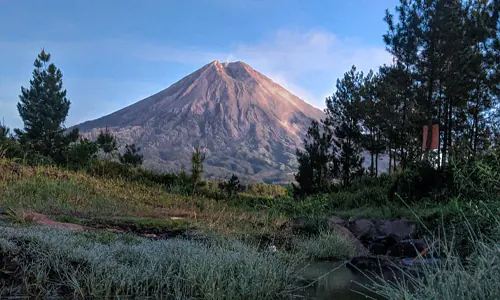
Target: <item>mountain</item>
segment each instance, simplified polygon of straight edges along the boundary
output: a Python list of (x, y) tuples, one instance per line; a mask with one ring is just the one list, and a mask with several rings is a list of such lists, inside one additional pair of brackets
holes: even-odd
[(307, 103), (243, 62), (222, 63), (213, 61), (175, 83), (166, 89), (127, 107), (95, 120), (85, 122), (76, 126), (86, 137), (95, 138), (101, 129), (106, 127), (115, 134), (120, 144), (133, 143), (142, 148), (145, 160), (144, 166), (154, 170), (169, 171), (190, 170), (190, 157), (194, 147), (199, 144), (206, 153), (205, 169), (207, 177), (225, 177), (234, 173), (247, 180), (281, 181), (291, 179), (296, 171), (295, 150), (302, 147), (303, 139), (312, 120), (323, 118), (323, 112)]

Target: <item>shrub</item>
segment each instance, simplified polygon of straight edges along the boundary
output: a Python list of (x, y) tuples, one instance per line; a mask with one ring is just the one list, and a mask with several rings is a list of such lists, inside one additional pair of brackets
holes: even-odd
[(253, 195), (260, 196), (271, 196), (275, 197), (279, 196), (283, 196), (287, 195), (289, 191), (288, 192), (287, 187), (282, 186), (273, 184), (259, 183), (252, 183), (254, 184), (249, 184), (241, 186), (242, 192)]
[(129, 181), (134, 181), (143, 183), (156, 184), (162, 185), (169, 189), (178, 184), (180, 179), (177, 175), (169, 173), (158, 173), (140, 168), (134, 168), (128, 165), (125, 165), (117, 162), (105, 160), (99, 160), (91, 163), (86, 170), (90, 175), (94, 176), (117, 179), (121, 179)]
[(399, 201), (395, 195), (401, 196), (405, 201), (412, 202), (419, 201), (426, 198), (439, 202), (447, 201), (448, 198), (452, 195), (453, 189), (453, 172), (451, 168), (436, 169), (427, 162), (421, 162), (414, 164), (399, 174), (395, 182), (388, 192), (389, 201)]
[(240, 182), (238, 178), (235, 174), (232, 174), (232, 175), (228, 181), (226, 181), (219, 183), (219, 189), (225, 192), (228, 197), (231, 198), (235, 196), (241, 189)]
[(70, 146), (66, 154), (67, 158), (67, 163), (68, 167), (74, 170), (82, 169), (88, 166), (97, 159), (98, 147), (96, 143), (92, 142), (86, 138), (84, 139), (80, 139), (80, 141)]

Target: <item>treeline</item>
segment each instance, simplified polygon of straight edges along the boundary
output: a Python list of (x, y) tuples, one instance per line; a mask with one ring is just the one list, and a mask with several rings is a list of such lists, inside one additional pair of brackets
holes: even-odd
[[(462, 1), (458, 0), (401, 0), (394, 16), (387, 9), (385, 19), (388, 28), (383, 37), (387, 49), (394, 57), (392, 64), (382, 66), (377, 70), (365, 74), (353, 67), (337, 82), (335, 93), (326, 99), (325, 119), (311, 124), (304, 143), (304, 151), (296, 151), (300, 169), (296, 176), (295, 195), (304, 195), (331, 191), (333, 186), (350, 187), (354, 181), (367, 176), (376, 177), (381, 171), (377, 163), (382, 154), (389, 159), (388, 173), (405, 170), (421, 163), (442, 171), (458, 161), (470, 160), (498, 145), (500, 140), (499, 114), (500, 76), (500, 39), (499, 20), (500, 2), (481, 0)], [(363, 169), (363, 150), (370, 154), (369, 169)], [(431, 149), (431, 140), (438, 138), (437, 149)], [(438, 137), (432, 137), (435, 124), (439, 126)], [(428, 136), (423, 145), (424, 127)]]

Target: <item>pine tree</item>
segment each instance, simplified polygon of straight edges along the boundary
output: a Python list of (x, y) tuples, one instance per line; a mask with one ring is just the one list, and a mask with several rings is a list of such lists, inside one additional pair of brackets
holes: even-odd
[(295, 179), (298, 185), (293, 185), (295, 196), (304, 196), (316, 193), (328, 192), (332, 184), (334, 179), (338, 174), (338, 162), (336, 158), (336, 153), (333, 144), (333, 134), (329, 127), (324, 125), (320, 128), (318, 121), (313, 121), (308, 130), (304, 144), (304, 152), (297, 149), (296, 154), (299, 166), (298, 171), (295, 175)]
[(231, 198), (236, 195), (236, 194), (240, 189), (241, 187), (239, 178), (234, 174), (232, 174), (232, 175), (228, 181), (219, 183), (219, 188), (223, 190), (229, 198)]
[(70, 102), (66, 95), (66, 91), (62, 85), (62, 73), (54, 64), (50, 62), (51, 55), (42, 50), (35, 61), (34, 66), (33, 77), (30, 81), (30, 88), (21, 87), (20, 102), (16, 105), (24, 124), (23, 130), (17, 129), (15, 131), (21, 143), (28, 151), (32, 151), (40, 155), (52, 158), (55, 162), (64, 163), (64, 153), (70, 144), (74, 142), (78, 139), (78, 131), (74, 130), (69, 134), (65, 135), (65, 129), (63, 125), (67, 117), (70, 106)]
[(378, 75), (371, 70), (364, 79), (361, 91), (361, 95), (362, 101), (360, 107), (360, 121), (361, 119), (363, 133), (362, 138), (362, 147), (370, 153), (370, 176), (377, 176), (378, 172), (378, 161), (379, 155), (383, 153), (385, 148), (384, 142), (382, 138), (381, 129), (387, 121), (382, 115), (381, 103), (378, 92), (379, 84), (380, 80)]
[(126, 146), (125, 153), (119, 157), (121, 163), (124, 164), (131, 165), (135, 167), (141, 165), (143, 162), (143, 155), (140, 154), (141, 148), (139, 147), (137, 147), (137, 149), (135, 144), (128, 145), (128, 143)]
[(206, 157), (205, 153), (202, 152), (199, 145), (197, 145), (194, 150), (192, 154), (191, 163), (191, 174), (190, 176), (193, 189), (193, 193), (200, 183), (202, 179), (202, 177), (204, 170), (204, 166), (203, 164)]
[(344, 74), (343, 80), (337, 80), (336, 91), (333, 96), (326, 98), (326, 110), (327, 118), (325, 122), (328, 127), (332, 128), (335, 136), (334, 142), (335, 146), (339, 151), (338, 158), (340, 177), (343, 186), (349, 186), (354, 179), (362, 175), (364, 170), (362, 166), (364, 159), (361, 148), (363, 140), (361, 126), (361, 102), (363, 78), (363, 73), (357, 71), (355, 66), (352, 66), (351, 70)]
[(108, 158), (112, 157), (114, 153), (118, 150), (117, 146), (117, 142), (115, 136), (111, 133), (107, 127), (106, 127), (104, 131), (101, 130), (96, 140), (98, 146), (104, 153)]
[[(494, 91), (499, 82), (495, 75), (495, 61), (499, 61), (495, 53), (495, 42), (498, 38), (499, 4), (494, 1), (425, 0), (401, 0), (396, 9), (399, 18), (396, 24), (394, 16), (387, 12), (385, 17), (389, 28), (384, 37), (388, 49), (397, 60), (397, 68), (408, 74), (411, 82), (407, 84), (412, 95), (405, 100), (412, 99), (407, 103), (414, 104), (412, 114), (415, 118), (410, 130), (402, 130), (413, 135), (412, 139), (420, 139), (423, 126), (428, 124), (428, 138), (423, 153), (423, 158), (431, 158), (430, 143), (432, 139), (432, 124), (440, 124), (440, 144), (438, 148), (438, 165), (444, 165), (450, 160), (450, 156), (470, 157), (487, 145), (484, 138), (490, 131), (491, 124), (484, 117), (487, 112), (492, 109), (498, 98)], [(421, 131), (414, 131), (415, 127)]]

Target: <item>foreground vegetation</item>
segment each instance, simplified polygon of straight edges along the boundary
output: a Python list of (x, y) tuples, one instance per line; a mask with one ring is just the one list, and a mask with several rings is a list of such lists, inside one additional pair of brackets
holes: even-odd
[[(189, 299), (193, 298), (212, 299), (274, 299), (287, 296), (295, 285), (294, 274), (296, 267), (292, 261), (270, 253), (259, 252), (254, 248), (235, 241), (223, 241), (206, 244), (184, 240), (153, 241), (138, 237), (74, 232), (60, 229), (34, 228), (19, 228), (1, 227), (0, 246), (4, 255), (4, 270), (16, 273), (5, 280), (2, 295), (52, 296), (63, 295), (79, 299), (94, 297), (100, 298), (113, 296), (141, 298), (150, 297), (154, 299)], [(20, 272), (14, 272), (16, 268), (20, 268)]]

